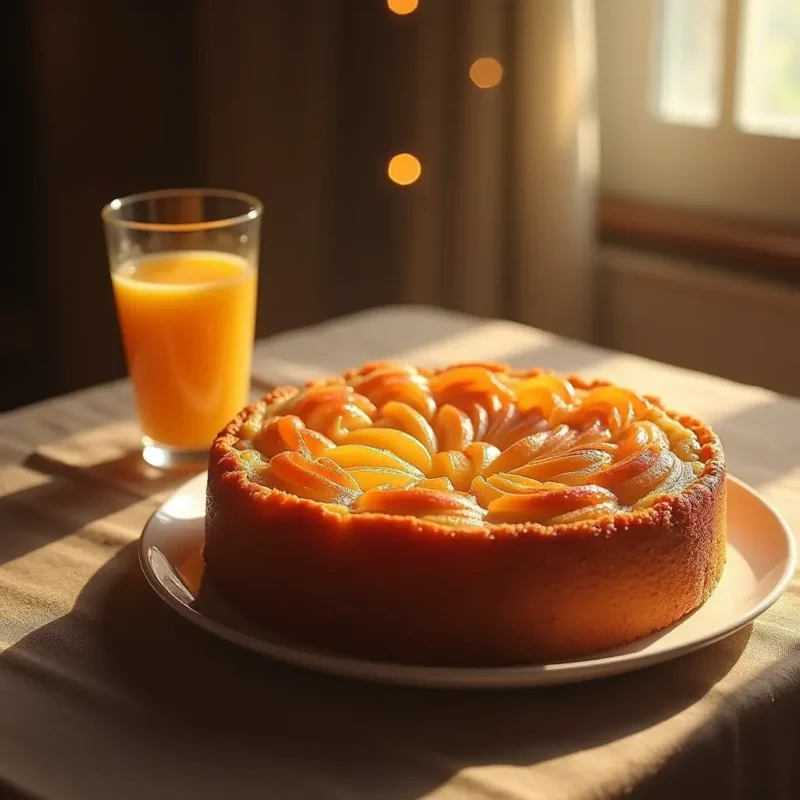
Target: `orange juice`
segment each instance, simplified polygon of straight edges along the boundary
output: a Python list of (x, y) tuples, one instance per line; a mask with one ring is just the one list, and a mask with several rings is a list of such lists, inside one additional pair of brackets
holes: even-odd
[(256, 270), (242, 258), (221, 252), (205, 251), (174, 251), (123, 263), (111, 276), (128, 366), (134, 385), (139, 417), (145, 435), (160, 444), (183, 449), (206, 449), (220, 429), (245, 405), (248, 399), (256, 302)]

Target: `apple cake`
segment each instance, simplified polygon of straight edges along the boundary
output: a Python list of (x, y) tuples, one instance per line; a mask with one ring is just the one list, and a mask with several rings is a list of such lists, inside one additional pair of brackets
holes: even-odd
[(705, 602), (720, 579), (726, 556), (726, 472), (721, 442), (705, 423), (665, 409), (660, 401), (605, 382), (535, 370), (517, 371), (500, 364), (466, 363), (435, 370), (382, 361), (300, 387), (279, 387), (240, 413), (216, 438), (210, 454), (204, 555), (207, 579), (236, 608), (296, 641), (363, 658), (406, 663), (465, 666), (507, 665), (581, 657), (624, 644), (670, 626)]

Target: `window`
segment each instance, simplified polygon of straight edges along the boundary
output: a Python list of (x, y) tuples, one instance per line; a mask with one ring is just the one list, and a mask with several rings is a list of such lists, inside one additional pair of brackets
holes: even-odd
[(656, 111), (665, 121), (706, 126), (718, 125), (720, 114), (720, 90), (724, 2), (719, 0), (662, 0), (656, 36), (660, 41), (660, 57), (655, 77)]
[(739, 72), (736, 119), (742, 129), (748, 132), (781, 136), (800, 137), (800, 0), (745, 0), (743, 12), (739, 60)]
[(634, 199), (781, 223), (800, 224), (800, 0), (597, 0), (598, 85), (601, 132), (601, 188), (607, 193)]

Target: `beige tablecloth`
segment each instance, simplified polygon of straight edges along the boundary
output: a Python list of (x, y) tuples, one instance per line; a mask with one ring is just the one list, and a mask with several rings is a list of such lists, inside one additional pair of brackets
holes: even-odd
[[(327, 677), (276, 664), (198, 631), (166, 607), (147, 586), (137, 564), (136, 537), (161, 498), (187, 476), (163, 475), (139, 462), (129, 386), (124, 382), (50, 401), (0, 417), (0, 753), (0, 793), (40, 798), (422, 798), (545, 798), (614, 796), (629, 793), (637, 797), (800, 797), (800, 601), (797, 584), (752, 626), (701, 652), (637, 673), (579, 685), (508, 692), (441, 692), (383, 687)], [(429, 363), (482, 358), (575, 371), (618, 380), (710, 420), (722, 436), (732, 472), (764, 493), (800, 531), (800, 403), (769, 392), (567, 342), (517, 324), (484, 321), (429, 309), (391, 307), (278, 337), (258, 345), (254, 373), (264, 384), (300, 380), (383, 356)]]

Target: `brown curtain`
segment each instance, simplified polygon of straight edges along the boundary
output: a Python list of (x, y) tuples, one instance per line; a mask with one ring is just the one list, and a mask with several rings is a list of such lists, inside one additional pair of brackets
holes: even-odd
[[(371, 306), (400, 302), (422, 303), (519, 320), (584, 340), (594, 338), (591, 257), (594, 182), (596, 169), (591, 0), (421, 0), (416, 12), (403, 16), (392, 13), (384, 0), (173, 0), (169, 3), (140, 0), (36, 0), (19, 5), (18, 32), (26, 43), (19, 71), (29, 79), (24, 137), (35, 142), (25, 181), (37, 201), (21, 227), (39, 243), (27, 255), (43, 289), (37, 302), (50, 333), (42, 347), (51, 348), (60, 391), (111, 377), (123, 371), (98, 217), (100, 206), (113, 196), (170, 185), (217, 185), (254, 192), (265, 202), (258, 330), (263, 335)], [(407, 187), (392, 183), (385, 172), (390, 157), (399, 152), (412, 152), (423, 165), (420, 179)], [(470, 64), (489, 55), (503, 66), (503, 79), (496, 88), (480, 89), (469, 80)]]

